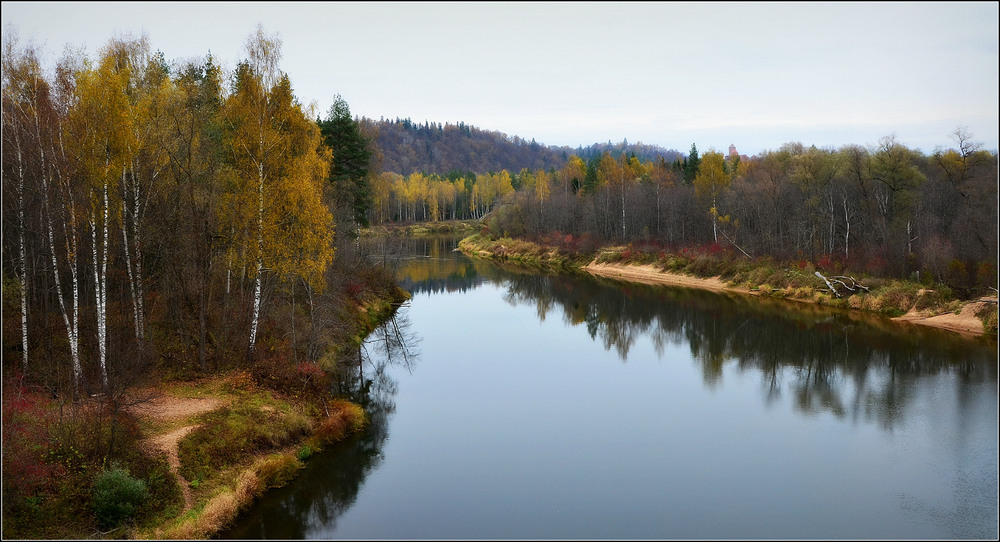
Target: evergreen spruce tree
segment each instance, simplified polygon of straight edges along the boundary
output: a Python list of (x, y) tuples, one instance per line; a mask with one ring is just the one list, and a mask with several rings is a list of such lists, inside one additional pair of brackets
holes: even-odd
[(333, 158), (330, 170), (330, 181), (334, 186), (338, 205), (348, 206), (351, 210), (354, 221), (357, 228), (368, 225), (367, 211), (372, 207), (372, 196), (368, 178), (369, 163), (372, 153), (368, 146), (368, 142), (362, 134), (359, 125), (352, 117), (347, 102), (337, 94), (325, 120), (318, 122), (324, 142), (333, 152)]
[(592, 194), (597, 190), (598, 180), (597, 169), (602, 156), (600, 153), (591, 157), (588, 161), (586, 166), (586, 170), (581, 189), (584, 194), (588, 195)]
[(689, 184), (693, 182), (698, 172), (700, 161), (696, 145), (693, 143), (688, 157), (684, 167), (684, 181)]

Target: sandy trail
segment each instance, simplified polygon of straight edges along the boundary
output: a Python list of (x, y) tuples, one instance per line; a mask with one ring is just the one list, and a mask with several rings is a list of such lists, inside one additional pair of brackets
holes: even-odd
[[(189, 419), (199, 414), (213, 410), (223, 405), (223, 401), (215, 398), (193, 398), (179, 397), (160, 393), (153, 396), (151, 400), (139, 404), (134, 407), (134, 411), (137, 416), (152, 419), (159, 422), (166, 422)], [(179, 441), (192, 430), (196, 428), (198, 424), (190, 424), (160, 434), (154, 435), (146, 439), (146, 444), (154, 449), (163, 451), (167, 456), (172, 472), (177, 476), (184, 500), (184, 511), (190, 509), (193, 502), (189, 483), (179, 472), (179, 464), (178, 445)]]

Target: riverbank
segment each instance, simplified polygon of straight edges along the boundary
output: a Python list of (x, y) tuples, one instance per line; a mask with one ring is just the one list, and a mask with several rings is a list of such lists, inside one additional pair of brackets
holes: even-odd
[[(142, 443), (152, 454), (165, 454), (182, 493), (183, 500), (179, 507), (161, 521), (136, 527), (126, 535), (134, 539), (204, 539), (213, 537), (226, 528), (268, 490), (282, 486), (293, 480), (312, 454), (363, 429), (367, 421), (361, 407), (342, 400), (327, 401), (322, 413), (317, 411), (317, 401), (284, 397), (252, 385), (238, 371), (193, 382), (174, 383), (143, 391), (154, 398), (136, 412), (137, 418), (151, 430)], [(236, 443), (251, 445), (243, 449), (234, 449)]]
[[(313, 454), (362, 430), (368, 422), (364, 410), (356, 404), (328, 396), (329, 381), (317, 369), (315, 374), (301, 375), (303, 379), (315, 379), (312, 385), (290, 393), (263, 388), (249, 371), (237, 370), (190, 382), (165, 383), (141, 393), (152, 398), (140, 404), (133, 413), (147, 429), (143, 443), (151, 452), (164, 454), (181, 489), (183, 504), (179, 512), (160, 522), (138, 528), (128, 534), (135, 539), (204, 539), (213, 537), (224, 530), (268, 490), (284, 486), (293, 479)], [(370, 299), (354, 308), (358, 329), (350, 343), (360, 342), (396, 310), (410, 295), (397, 287), (391, 298)]]
[(3, 535), (4, 539), (207, 539), (220, 533), (266, 492), (292, 480), (314, 453), (363, 429), (367, 415), (359, 405), (331, 395), (335, 367), (354, 359), (363, 340), (410, 296), (394, 282), (366, 283), (339, 306), (330, 355), (317, 363), (296, 361), (269, 342), (261, 340), (261, 351), (254, 363), (231, 363), (210, 372), (182, 371), (168, 365), (155, 365), (147, 375), (110, 393), (77, 398), (59, 396), (15, 372), (4, 374), (4, 496)]
[[(733, 292), (749, 295), (761, 295), (760, 290), (752, 290), (745, 288), (730, 286), (719, 277), (703, 278), (663, 271), (651, 265), (596, 263), (596, 260), (583, 267), (584, 271), (596, 276), (637, 283), (676, 286)], [(914, 306), (904, 315), (890, 318), (891, 320), (947, 330), (966, 335), (981, 335), (985, 333), (983, 321), (976, 315), (997, 305), (997, 297), (975, 301), (966, 301), (955, 311), (943, 313), (918, 309)], [(796, 302), (801, 299), (790, 298)]]
[(458, 247), (468, 255), (553, 271), (578, 271), (615, 280), (733, 292), (747, 295), (772, 297), (857, 310), (882, 316), (899, 323), (933, 327), (969, 336), (997, 335), (997, 296), (964, 300), (951, 299), (919, 284), (873, 278), (867, 291), (843, 292), (838, 295), (829, 291), (810, 265), (788, 270), (775, 269), (773, 265), (761, 264), (756, 267), (743, 267), (726, 277), (720, 273), (708, 273), (704, 276), (673, 270), (695, 268), (711, 271), (723, 267), (706, 255), (635, 254), (629, 247), (607, 247), (596, 253), (582, 253), (558, 247), (541, 245), (518, 239), (489, 240), (479, 234), (462, 239)]

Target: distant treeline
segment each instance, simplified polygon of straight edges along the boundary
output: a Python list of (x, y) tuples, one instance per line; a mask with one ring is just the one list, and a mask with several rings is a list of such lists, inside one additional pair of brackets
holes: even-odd
[[(809, 260), (874, 275), (940, 281), (962, 291), (997, 286), (998, 206), (997, 154), (983, 150), (963, 127), (950, 134), (957, 147), (925, 155), (886, 135), (873, 147), (853, 145), (827, 150), (792, 142), (749, 158), (709, 151), (700, 157), (695, 144), (686, 155), (647, 149), (646, 158), (635, 152), (638, 146), (595, 145), (578, 151), (555, 151), (517, 138), (498, 145), (503, 149), (522, 149), (539, 157), (532, 166), (494, 171), (495, 162), (474, 173), (457, 168), (446, 174), (400, 173), (389, 165), (402, 163), (394, 153), (400, 146), (379, 147), (382, 168), (372, 170), (372, 222), (484, 218), (492, 233), (531, 238), (558, 233), (575, 240), (586, 238), (596, 242), (659, 244), (665, 248), (706, 247), (732, 251), (737, 257)], [(412, 129), (461, 134), (489, 134), (461, 126)], [(425, 148), (439, 148), (426, 139)], [(418, 138), (411, 135), (408, 150)], [(404, 136), (411, 130), (401, 123)]]
[(634, 154), (642, 161), (656, 160), (662, 157), (669, 163), (681, 156), (680, 152), (642, 143), (630, 144), (626, 141), (616, 143), (596, 143), (587, 147), (549, 146), (499, 132), (482, 129), (460, 122), (456, 124), (444, 124), (425, 121), (421, 124), (408, 119), (380, 120), (362, 118), (358, 121), (381, 155), (380, 169), (405, 175), (416, 173), (445, 175), (451, 172), (470, 172), (477, 173), (559, 168), (574, 154), (586, 160), (604, 152)]

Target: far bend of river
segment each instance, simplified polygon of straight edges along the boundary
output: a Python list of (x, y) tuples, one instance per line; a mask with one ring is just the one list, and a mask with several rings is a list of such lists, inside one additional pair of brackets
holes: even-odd
[(625, 284), (581, 276), (547, 276), (505, 269), (455, 253), (456, 239), (409, 240), (411, 255), (399, 262), (398, 278), (415, 295), (364, 345), (363, 393), (357, 385), (353, 397), (368, 409), (372, 423), (367, 432), (314, 456), (293, 484), (268, 493), (224, 538), (400, 539), (405, 538), (765, 538), (997, 539), (998, 533), (998, 401), (996, 340), (977, 339), (794, 303), (688, 289)]

